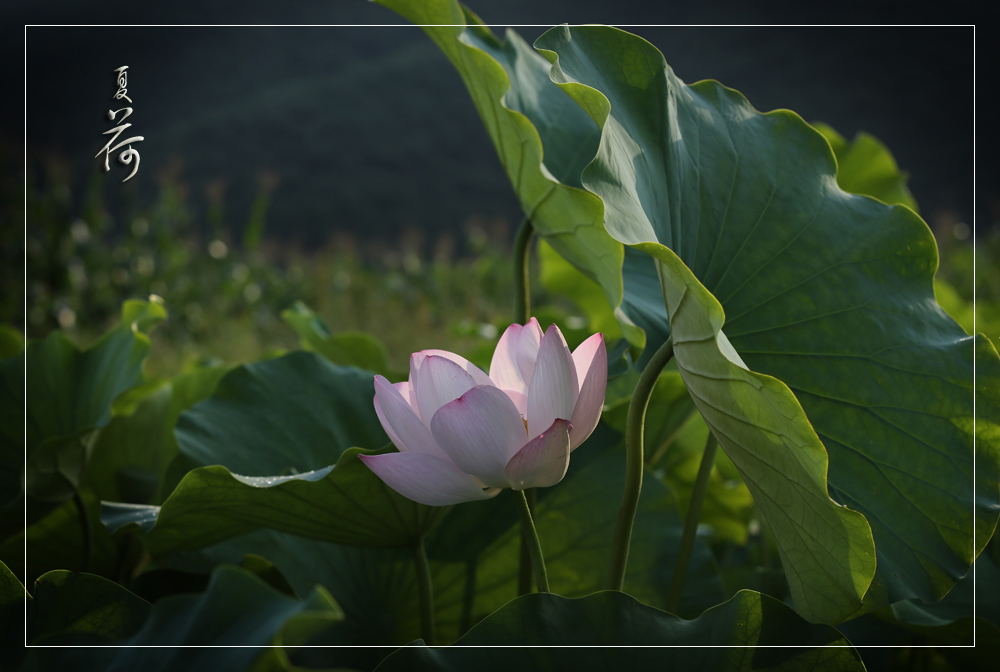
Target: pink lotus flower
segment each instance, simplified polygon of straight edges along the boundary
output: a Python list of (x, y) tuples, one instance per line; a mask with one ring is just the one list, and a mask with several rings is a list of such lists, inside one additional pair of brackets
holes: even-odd
[(512, 324), (501, 337), (492, 360), (489, 376), (459, 355), (439, 350), (427, 350), (411, 355), (409, 381), (393, 384), (376, 375), (374, 405), (382, 425), (399, 452), (359, 457), (387, 485), (408, 498), (427, 505), (440, 506), (490, 498), (506, 487), (518, 490), (555, 485), (565, 476), (571, 452), (593, 433), (601, 414), (607, 385), (607, 356), (602, 334), (594, 334), (571, 353), (560, 330), (553, 324), (544, 334), (534, 317), (526, 325)]

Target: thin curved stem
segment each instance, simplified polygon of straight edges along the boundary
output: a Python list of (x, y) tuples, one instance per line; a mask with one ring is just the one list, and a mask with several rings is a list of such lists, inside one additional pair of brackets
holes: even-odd
[(90, 524), (86, 509), (78, 491), (74, 491), (72, 499), (77, 510), (82, 535), (83, 557), (82, 572), (88, 572), (92, 554), (91, 545), (91, 535)]
[(421, 623), (421, 634), (426, 646), (434, 646), (435, 621), (432, 583), (429, 565), (422, 536), (413, 547), (414, 561), (418, 585)]
[[(532, 566), (528, 540), (522, 530), (519, 564), (518, 589), (518, 597), (530, 593), (532, 589)], [(535, 488), (523, 490), (528, 506), (529, 512), (533, 517), (535, 508), (536, 494)]]
[(523, 538), (527, 544), (539, 592), (550, 592), (542, 551), (527, 500), (523, 491), (516, 491), (512, 490), (521, 520)]
[(626, 475), (624, 491), (615, 530), (609, 579), (609, 589), (621, 591), (623, 587), (634, 520), (640, 494), (643, 471), (643, 444), (644, 420), (650, 397), (660, 374), (673, 356), (672, 339), (668, 338), (650, 360), (641, 375), (632, 396), (628, 411), (626, 429)]
[(708, 480), (713, 467), (718, 444), (710, 431), (701, 460), (690, 502), (681, 541), (678, 552), (670, 590), (666, 606), (667, 611), (675, 614), (680, 601), (685, 577), (696, 534), (703, 502), (707, 489)]
[(530, 319), (530, 301), (529, 268), (530, 245), (534, 232), (533, 227), (529, 219), (525, 217), (519, 228), (514, 242), (513, 266), (515, 286), (514, 299), (514, 321), (522, 325)]

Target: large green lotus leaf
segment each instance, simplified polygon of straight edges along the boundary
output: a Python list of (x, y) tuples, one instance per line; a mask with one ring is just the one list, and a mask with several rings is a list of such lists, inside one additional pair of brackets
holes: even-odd
[(335, 364), (346, 366), (352, 366), (372, 371), (397, 381), (399, 376), (390, 371), (388, 364), (388, 355), (384, 345), (375, 337), (363, 332), (343, 332), (332, 334), (323, 318), (312, 311), (302, 302), (297, 302), (290, 308), (282, 311), (281, 318), (296, 331), (305, 349), (317, 352)]
[(739, 671), (760, 670), (865, 670), (858, 653), (842, 635), (832, 627), (809, 624), (782, 603), (759, 593), (741, 591), (728, 601), (709, 610), (690, 622), (643, 604), (624, 593), (607, 591), (572, 600), (555, 594), (531, 594), (516, 599), (489, 616), (456, 642), (458, 646), (436, 649), (412, 646), (399, 649), (379, 664), (378, 672), (401, 670), (474, 670), (663, 669)]
[(391, 490), (356, 458), (362, 449), (347, 449), (352, 445), (381, 445), (388, 442), (372, 406), (372, 373), (334, 365), (315, 354), (302, 352), (234, 369), (220, 381), (213, 395), (182, 415), (175, 430), (181, 452), (195, 464), (209, 465), (189, 471), (161, 507), (104, 503), (102, 518), (111, 529), (135, 522), (145, 533), (145, 543), (152, 554), (197, 549), (262, 526), (325, 541), (366, 546), (407, 546), (424, 534), (448, 509), (417, 504)]
[[(106, 334), (90, 348), (81, 350), (59, 331), (42, 340), (30, 343), (24, 352), (22, 364), (16, 365), (7, 359), (0, 368), (4, 390), (25, 389), (27, 410), (26, 431), (27, 468), (26, 491), (32, 502), (39, 502), (38, 515), (69, 498), (79, 486), (89, 455), (89, 444), (84, 438), (88, 433), (111, 422), (111, 403), (121, 394), (142, 381), (142, 365), (151, 348), (147, 332), (167, 316), (161, 303), (131, 300), (123, 305), (120, 325)], [(19, 496), (19, 492), (3, 492), (3, 499), (8, 502)], [(14, 402), (4, 399), (4, 407)]]
[[(375, 0), (415, 24), (420, 25), (451, 62), (463, 80), (498, 153), (501, 162), (525, 214), (538, 232), (563, 256), (600, 284), (611, 307), (622, 304), (622, 247), (612, 240), (602, 226), (602, 207), (599, 199), (580, 188), (580, 171), (594, 157), (600, 130), (577, 106), (547, 81), (547, 64), (512, 31), (502, 43), (474, 15), (455, 0)], [(644, 335), (616, 308), (624, 335), (641, 348)], [(542, 115), (549, 123), (541, 123), (534, 115)]]
[(346, 449), (355, 446), (375, 448), (389, 443), (374, 410), (374, 374), (356, 368), (334, 365), (315, 353), (296, 352), (278, 358), (237, 367), (226, 374), (210, 397), (182, 414), (177, 423), (175, 432), (180, 451), (196, 465), (221, 465), (246, 476), (269, 476), (300, 473), (321, 469), (334, 463)]
[(114, 582), (93, 574), (56, 570), (45, 574), (36, 580), (28, 620), (28, 644), (36, 644), (39, 638), (59, 633), (76, 633), (97, 635), (112, 641), (129, 637), (138, 631), (150, 613), (151, 605)]
[(345, 451), (335, 465), (296, 475), (251, 477), (235, 474), (221, 466), (200, 467), (188, 473), (162, 506), (102, 502), (102, 522), (113, 532), (141, 532), (147, 549), (153, 555), (203, 548), (224, 539), (260, 528), (269, 528), (324, 541), (363, 546), (399, 547), (412, 545), (447, 512), (447, 508), (425, 506), (409, 500), (387, 487), (357, 458), (358, 454), (378, 454), (386, 451), (364, 451), (356, 448)]
[[(1000, 362), (986, 338), (969, 338), (934, 302), (931, 280), (937, 264), (935, 242), (925, 224), (910, 210), (847, 194), (835, 185), (836, 166), (827, 140), (789, 111), (758, 114), (741, 95), (710, 80), (686, 87), (666, 65), (661, 54), (646, 41), (610, 27), (553, 28), (535, 43), (553, 63), (552, 78), (604, 128), (599, 154), (583, 173), (583, 184), (603, 198), (607, 230), (622, 243), (644, 247), (660, 259), (669, 314), (691, 318), (680, 335), (650, 286), (625, 284), (625, 308), (649, 309), (643, 319), (673, 330), (686, 382), (730, 456), (746, 476), (769, 472), (789, 489), (824, 489), (826, 450), (829, 454), (829, 490), (836, 501), (866, 515), (878, 547), (878, 572), (865, 608), (913, 597), (937, 600), (963, 575), (994, 529), (998, 513), (998, 432), (1000, 413)], [(851, 534), (833, 533), (803, 508), (801, 534), (843, 544), (862, 529), (845, 510), (836, 512)], [(834, 608), (807, 607), (793, 575), (806, 573), (786, 565), (800, 612), (827, 619), (847, 608), (849, 600)], [(753, 450), (736, 460), (751, 435), (758, 445), (797, 435), (780, 457)], [(857, 590), (867, 569), (855, 564), (845, 588)], [(851, 545), (850, 556), (860, 558), (869, 551), (860, 537)], [(973, 435), (978, 437), (975, 484), (973, 480)], [(639, 275), (648, 278), (657, 268), (648, 260)], [(629, 304), (630, 292), (647, 298)], [(784, 534), (783, 526), (771, 521), (776, 535)]]
[(849, 142), (830, 126), (822, 123), (812, 123), (813, 127), (821, 133), (829, 142), (837, 160), (837, 183), (843, 190), (852, 193), (872, 196), (888, 204), (903, 204), (918, 213), (918, 208), (915, 200), (907, 187), (908, 175), (899, 170), (895, 160), (888, 148), (876, 138), (866, 133), (858, 133), (853, 140)]
[(109, 644), (108, 638), (64, 633), (43, 638), (38, 642), (47, 646), (32, 649), (23, 667), (23, 671), (62, 669), (109, 672), (141, 669), (150, 672), (163, 672), (182, 669), (195, 671), (246, 670), (262, 655), (261, 647), (297, 640), (331, 626), (344, 617), (341, 611), (323, 587), (318, 587), (304, 600), (296, 600), (273, 589), (257, 577), (236, 567), (224, 566), (214, 571), (205, 593), (168, 597), (157, 603), (139, 630), (127, 638), (113, 640), (114, 648), (85, 648), (89, 645)]

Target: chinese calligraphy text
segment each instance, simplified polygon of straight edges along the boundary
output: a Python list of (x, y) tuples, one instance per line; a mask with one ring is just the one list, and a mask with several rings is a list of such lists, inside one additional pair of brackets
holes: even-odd
[[(140, 161), (139, 152), (130, 144), (144, 141), (144, 136), (133, 136), (115, 144), (120, 134), (126, 129), (133, 125), (129, 123), (119, 123), (119, 125), (103, 133), (105, 135), (114, 134), (101, 150), (95, 155), (95, 159), (104, 153), (104, 171), (110, 171), (109, 155), (117, 151), (124, 146), (128, 146), (118, 155), (118, 160), (123, 164), (128, 165), (132, 163), (133, 159), (135, 164), (131, 172), (123, 181), (127, 181), (133, 177), (138, 169)], [(123, 66), (115, 70), (118, 75), (117, 83), (119, 88), (113, 98), (117, 100), (125, 99), (132, 104), (132, 100), (127, 95), (127, 66)], [(108, 118), (114, 122), (118, 113), (125, 112), (118, 121), (122, 122), (133, 113), (132, 107), (127, 107), (117, 110), (108, 110)]]

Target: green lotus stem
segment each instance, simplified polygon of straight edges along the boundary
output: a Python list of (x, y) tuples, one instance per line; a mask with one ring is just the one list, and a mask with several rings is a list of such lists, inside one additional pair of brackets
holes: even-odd
[(684, 581), (698, 526), (703, 501), (707, 490), (707, 486), (714, 463), (718, 443), (710, 431), (701, 460), (690, 502), (681, 541), (678, 552), (670, 590), (666, 606), (667, 611), (675, 614), (680, 601)]
[(536, 530), (524, 491), (518, 491), (512, 490), (521, 520), (523, 538), (527, 544), (539, 592), (550, 592), (543, 556)]
[(526, 324), (530, 317), (529, 257), (531, 239), (534, 233), (533, 227), (529, 219), (525, 218), (520, 225), (515, 239), (513, 264), (514, 268), (515, 291), (514, 296), (514, 322), (520, 324)]
[(91, 536), (89, 519), (84, 505), (80, 496), (79, 491), (74, 491), (73, 497), (73, 501), (77, 510), (82, 534), (83, 556), (82, 572), (88, 572), (91, 559)]
[(421, 629), (422, 638), (427, 646), (434, 646), (435, 619), (431, 573), (422, 536), (413, 547), (413, 551), (419, 594)]
[[(518, 584), (518, 596), (522, 596), (531, 592), (532, 571), (532, 566), (529, 543), (522, 531), (520, 550)], [(527, 501), (529, 513), (534, 514), (536, 498), (536, 493), (534, 487), (523, 491)]]
[[(524, 218), (518, 230), (514, 243), (513, 270), (515, 287), (514, 298), (514, 322), (518, 324), (526, 324), (530, 318), (530, 278), (529, 269), (530, 245), (534, 232), (530, 219)], [(532, 572), (529, 542), (526, 536), (522, 535), (520, 550), (518, 584), (518, 596), (530, 593)], [(535, 496), (534, 489), (530, 489), (525, 492), (530, 513), (534, 512)]]
[(609, 583), (609, 589), (621, 591), (623, 587), (634, 520), (641, 489), (644, 456), (643, 449), (644, 419), (651, 395), (660, 373), (673, 357), (673, 341), (669, 337), (648, 362), (633, 392), (628, 411), (626, 429), (626, 472), (625, 487), (616, 525), (612, 553)]

